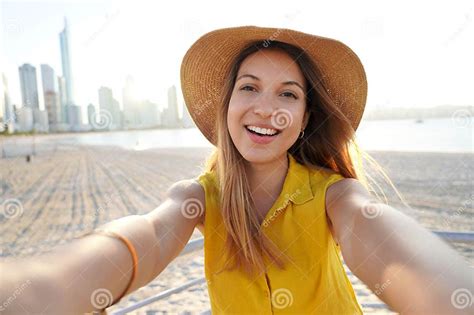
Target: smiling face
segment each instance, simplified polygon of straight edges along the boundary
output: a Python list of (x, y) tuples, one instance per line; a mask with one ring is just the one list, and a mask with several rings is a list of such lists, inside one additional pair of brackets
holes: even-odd
[[(307, 123), (306, 102), (305, 96), (307, 88), (305, 79), (298, 65), (291, 57), (281, 50), (261, 50), (248, 56), (240, 66), (230, 100), (227, 115), (227, 121), (230, 135), (234, 144), (243, 157), (248, 161), (261, 163), (272, 160), (286, 154), (287, 151), (295, 142)], [(266, 127), (266, 129), (251, 128), (254, 132), (271, 134), (277, 131), (277, 135), (269, 136), (260, 136), (248, 130), (248, 126)]]

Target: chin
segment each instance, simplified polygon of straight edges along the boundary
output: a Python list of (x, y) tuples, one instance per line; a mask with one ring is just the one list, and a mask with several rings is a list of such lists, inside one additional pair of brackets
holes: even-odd
[(250, 147), (246, 146), (243, 150), (238, 149), (240, 153), (245, 160), (250, 163), (265, 163), (273, 161), (286, 154), (286, 150), (282, 151), (281, 147), (265, 148)]

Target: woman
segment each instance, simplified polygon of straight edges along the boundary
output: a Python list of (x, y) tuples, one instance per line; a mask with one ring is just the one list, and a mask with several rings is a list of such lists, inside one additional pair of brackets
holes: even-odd
[[(143, 216), (129, 216), (108, 223), (100, 229), (33, 261), (18, 261), (1, 266), (5, 272), (0, 299), (10, 301), (4, 311), (9, 314), (28, 311), (52, 313), (77, 313), (100, 309), (116, 303), (120, 298), (152, 281), (182, 250), (197, 226), (205, 237), (205, 269), (212, 311), (217, 314), (232, 313), (258, 314), (289, 313), (346, 314), (362, 313), (339, 257), (340, 252), (350, 270), (395, 311), (405, 313), (469, 314), (473, 309), (452, 302), (459, 290), (474, 291), (471, 268), (451, 248), (411, 219), (371, 195), (363, 173), (353, 161), (354, 135), (363, 113), (367, 92), (365, 73), (359, 59), (346, 45), (334, 40), (290, 30), (248, 26), (216, 30), (203, 36), (188, 51), (181, 66), (181, 82), (186, 105), (197, 126), (216, 148), (208, 160), (206, 169), (198, 178), (177, 182), (168, 190), (166, 200), (155, 210)], [(11, 290), (29, 281), (20, 294), (9, 300)], [(98, 297), (105, 292), (109, 297), (106, 304), (98, 306)]]

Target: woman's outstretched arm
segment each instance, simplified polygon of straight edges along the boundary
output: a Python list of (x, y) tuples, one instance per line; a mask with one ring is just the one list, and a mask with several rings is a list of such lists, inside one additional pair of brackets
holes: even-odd
[(375, 202), (363, 185), (356, 179), (345, 179), (331, 185), (327, 190), (326, 199), (326, 209), (334, 231), (336, 241), (340, 244), (342, 255), (349, 268), (359, 278), (393, 310), (405, 314), (473, 314), (472, 295), (474, 291), (474, 272), (459, 254), (443, 241), (412, 219), (393, 208), (382, 203)]
[[(128, 284), (132, 274), (133, 265), (130, 253), (125, 244), (115, 238), (99, 234), (92, 234), (74, 240), (68, 244), (62, 245), (43, 255), (24, 259), (14, 259), (0, 264), (0, 313), (7, 314), (41, 313), (48, 314), (77, 314), (102, 309), (121, 294)], [(129, 293), (149, 283), (179, 254), (186, 244), (200, 218), (196, 215), (183, 215), (183, 204), (190, 199), (200, 201), (200, 205), (204, 206), (204, 193), (199, 184), (193, 180), (184, 180), (174, 184), (168, 191), (164, 202), (157, 208), (148, 214), (123, 217), (103, 225), (100, 229), (107, 228), (127, 237), (135, 246), (138, 258), (138, 272)]]

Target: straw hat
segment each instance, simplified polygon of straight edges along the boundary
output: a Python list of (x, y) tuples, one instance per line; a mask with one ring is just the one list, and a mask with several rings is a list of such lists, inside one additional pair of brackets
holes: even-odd
[(200, 130), (209, 141), (216, 145), (215, 124), (218, 102), (223, 88), (223, 84), (230, 69), (231, 64), (243, 48), (255, 41), (265, 41), (269, 43), (274, 40), (280, 41), (299, 47), (304, 50), (320, 68), (329, 93), (334, 99), (336, 103), (352, 123), (354, 130), (356, 130), (362, 117), (366, 102), (367, 94), (367, 81), (363, 66), (357, 55), (347, 46), (339, 41), (332, 39), (288, 29), (270, 28), (251, 26), (241, 26), (214, 30), (202, 36), (189, 48), (182, 61), (180, 74), (181, 80), (181, 86), (185, 103), (192, 118)]

